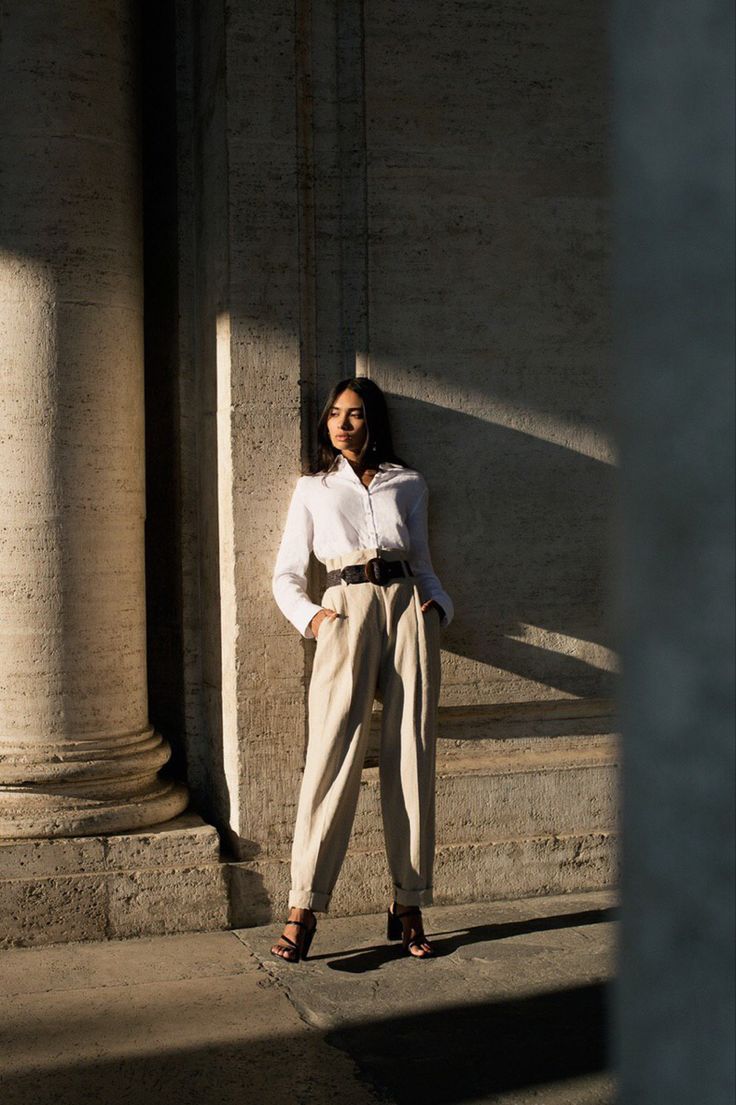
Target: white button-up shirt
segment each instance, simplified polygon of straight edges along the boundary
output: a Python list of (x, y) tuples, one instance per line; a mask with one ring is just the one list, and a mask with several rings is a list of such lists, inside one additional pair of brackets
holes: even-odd
[(428, 541), (428, 487), (424, 478), (418, 471), (389, 462), (382, 463), (367, 487), (341, 453), (330, 472), (300, 477), (293, 492), (272, 578), (272, 589), (277, 604), (286, 617), (305, 638), (314, 638), (309, 622), (323, 608), (308, 597), (306, 575), (311, 551), (322, 563), (358, 549), (403, 550), (416, 578), (422, 603), (434, 598), (444, 611), (440, 624), (447, 626), (454, 616), (453, 602), (443, 589), (431, 563)]

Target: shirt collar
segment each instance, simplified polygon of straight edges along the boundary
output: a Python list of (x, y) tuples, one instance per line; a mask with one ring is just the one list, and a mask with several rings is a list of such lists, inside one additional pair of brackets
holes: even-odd
[[(337, 456), (334, 470), (336, 474), (361, 482), (354, 470), (342, 453)], [(378, 465), (378, 469), (374, 479), (378, 478), (379, 473), (402, 467), (392, 462), (384, 461)]]

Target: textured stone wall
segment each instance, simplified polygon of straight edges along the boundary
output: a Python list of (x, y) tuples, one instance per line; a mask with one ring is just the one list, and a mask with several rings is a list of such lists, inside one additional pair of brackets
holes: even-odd
[(521, 703), (611, 696), (616, 662), (605, 614), (614, 465), (609, 390), (608, 64), (605, 5), (563, 0), (541, 6), (513, 0), (491, 6), (444, 0), (421, 4), (313, 2), (302, 6), (305, 46), (297, 55), (297, 93), (313, 123), (302, 135), (300, 174), (309, 187), (302, 235), (306, 285), (303, 379), (309, 394), (322, 401), (333, 381), (354, 371), (369, 372), (389, 394), (399, 451), (426, 474), (432, 489), (431, 523), (436, 567), (456, 600), (459, 616), (444, 636), (442, 705)]
[(523, 702), (610, 695), (615, 664), (605, 615), (608, 521), (613, 489), (609, 401), (609, 351), (606, 5), (575, 0), (478, 4), (450, 0), (408, 5), (378, 0), (365, 4), (365, 72), (370, 373), (393, 394), (400, 448), (431, 482), (435, 564), (456, 602), (457, 619), (444, 636), (443, 704)]
[(388, 391), (399, 451), (426, 474), (432, 488), (432, 543), (436, 568), (456, 601), (456, 620), (443, 637), (443, 706), (461, 708), (607, 698), (615, 661), (605, 617), (606, 541), (613, 457), (608, 436), (607, 349), (606, 11), (572, 0), (546, 5), (479, 5), (435, 0), (421, 4), (270, 0), (257, 6), (196, 9), (189, 43), (192, 88), (191, 219), (183, 216), (182, 240), (193, 243), (189, 302), (196, 334), (183, 384), (199, 405), (196, 427), (183, 409), (199, 477), (189, 531), (197, 535), (198, 593), (193, 587), (186, 621), (192, 641), (201, 640), (199, 676), (192, 664), (187, 687), (201, 686), (202, 713), (189, 712), (190, 773), (218, 824), (229, 823), (239, 855), (288, 854), (305, 741), (305, 699), (313, 646), (301, 640), (272, 602), (270, 576), (291, 491), (313, 439), (316, 415), (333, 381), (356, 370), (370, 374)]
[(184, 592), (187, 749), (190, 783), (200, 807), (223, 831), (226, 842), (241, 858), (255, 855), (291, 832), (305, 740), (305, 651), (274, 605), (269, 584), (285, 499), (301, 468), (303, 419), (300, 386), (300, 294), (302, 259), (299, 242), (295, 76), (295, 31), (292, 7), (281, 3), (229, 10), (179, 5), (181, 205), (180, 241), (181, 301), (191, 327), (189, 346), (182, 331), (182, 430)]

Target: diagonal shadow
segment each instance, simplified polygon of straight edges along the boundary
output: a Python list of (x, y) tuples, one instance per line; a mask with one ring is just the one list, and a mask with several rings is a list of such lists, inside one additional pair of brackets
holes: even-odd
[[(367, 1093), (358, 1095), (361, 1102), (384, 1100), (395, 1105), (446, 1105), (495, 1100), (496, 1093), (600, 1076), (596, 1105), (609, 1105), (605, 1095), (608, 988), (598, 983), (530, 996), (505, 998), (489, 1003), (463, 1004), (416, 1014), (350, 1022), (337, 1029), (300, 1034), (274, 1032), (267, 1018), (260, 1038), (240, 1029), (237, 1021), (224, 1019), (221, 1039), (214, 1041), (204, 1025), (200, 1033), (185, 1016), (185, 1040), (161, 1040), (152, 1028), (150, 1047), (141, 1044), (140, 1033), (147, 1015), (154, 1026), (177, 1017), (177, 1007), (155, 997), (143, 1015), (139, 1006), (121, 1018), (120, 1011), (110, 1014), (118, 1031), (117, 1042), (99, 1036), (97, 1055), (74, 1055), (74, 1048), (54, 1037), (56, 1012), (50, 1011), (30, 1028), (45, 1031), (46, 1044), (30, 1062), (5, 1068), (2, 1080), (4, 1105), (84, 1105), (114, 1105), (127, 1100), (156, 1105), (179, 1105), (183, 1090), (201, 1105), (272, 1105), (310, 1101), (317, 1105), (357, 1088), (351, 1068), (332, 1063), (324, 1044), (348, 1054)], [(83, 1040), (88, 1033), (98, 1034), (101, 1003), (89, 1009), (89, 1021), (68, 1026)], [(541, 1090), (540, 1100), (561, 1101)]]
[(497, 1093), (569, 1080), (604, 1072), (607, 1067), (607, 1008), (609, 1001), (606, 985), (595, 983), (548, 993), (500, 1000), (488, 1004), (464, 1005), (353, 1025), (326, 1033), (326, 1042), (347, 1052), (368, 1081), (398, 1105), (452, 1105), (463, 1102), (492, 1101)]
[[(618, 912), (614, 907), (551, 916), (477, 926), (460, 932), (454, 931), (446, 935), (435, 932), (427, 933), (439, 956), (448, 956), (461, 947), (537, 932), (591, 925), (618, 920)], [(368, 949), (362, 948), (344, 951), (337, 958), (330, 954), (309, 956), (312, 961), (325, 960), (329, 969), (351, 974), (360, 974), (379, 969), (386, 963), (402, 954), (399, 942), (393, 946), (382, 944)]]

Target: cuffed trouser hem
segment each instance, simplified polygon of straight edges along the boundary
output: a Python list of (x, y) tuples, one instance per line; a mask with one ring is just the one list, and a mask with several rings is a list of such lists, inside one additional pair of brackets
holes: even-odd
[(331, 894), (322, 892), (306, 890), (292, 890), (289, 895), (288, 908), (302, 908), (324, 912), (328, 911)]
[(398, 886), (394, 885), (394, 896), (397, 903), (403, 905), (424, 907), (433, 904), (433, 892), (431, 887), (426, 888), (419, 890), (406, 890)]

